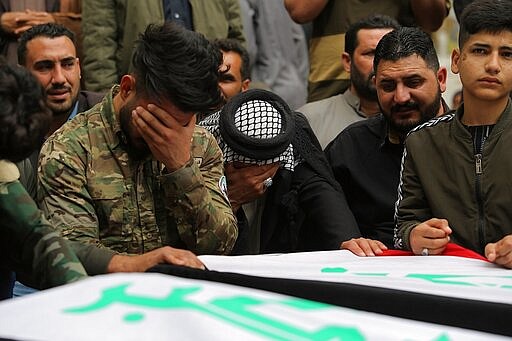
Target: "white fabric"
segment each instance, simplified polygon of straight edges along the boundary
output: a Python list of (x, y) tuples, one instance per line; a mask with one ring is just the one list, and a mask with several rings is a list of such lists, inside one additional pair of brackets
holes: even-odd
[(401, 256), (359, 257), (346, 250), (328, 251), (284, 254), (280, 255), (224, 256), (200, 256), (201, 261), (211, 270), (232, 272), (256, 276), (326, 281), (333, 282), (349, 283), (451, 297), (487, 301), (508, 304), (512, 304), (512, 276), (511, 271), (500, 266), (481, 260), (449, 256)]
[(126, 341), (159, 340), (312, 340), (465, 340), (506, 340), (506, 338), (495, 335), (402, 319), (314, 302), (252, 289), (211, 282), (188, 279), (153, 273), (136, 274), (115, 274), (93, 277), (71, 284), (0, 303), (0, 338), (9, 338), (19, 340), (59, 341), (120, 340)]

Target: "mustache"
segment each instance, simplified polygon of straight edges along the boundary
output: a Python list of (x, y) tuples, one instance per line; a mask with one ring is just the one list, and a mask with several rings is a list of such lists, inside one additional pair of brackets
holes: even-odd
[(397, 104), (391, 107), (391, 111), (392, 113), (397, 112), (412, 110), (419, 110), (419, 104), (412, 101), (409, 101), (409, 102), (402, 104)]
[(71, 87), (70, 86), (62, 85), (52, 85), (45, 91), (49, 92), (54, 91), (65, 90), (70, 92), (71, 91)]

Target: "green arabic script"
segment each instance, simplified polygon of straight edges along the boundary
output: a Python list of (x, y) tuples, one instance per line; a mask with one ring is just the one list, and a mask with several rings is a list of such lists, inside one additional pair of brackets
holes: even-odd
[[(126, 291), (130, 284), (122, 284), (117, 286), (104, 289), (101, 296), (97, 301), (85, 306), (65, 309), (65, 313), (78, 314), (84, 314), (98, 311), (115, 304), (121, 304), (140, 308), (169, 310), (186, 309), (200, 312), (236, 327), (261, 336), (276, 340), (338, 340), (357, 341), (364, 340), (364, 337), (357, 328), (351, 326), (335, 325), (329, 325), (314, 331), (310, 331), (303, 329), (298, 326), (271, 318), (255, 312), (251, 308), (267, 304), (275, 304), (289, 307), (301, 311), (307, 311), (332, 308), (332, 306), (316, 302), (296, 298), (276, 299), (266, 300), (248, 296), (239, 296), (218, 298), (205, 303), (197, 303), (187, 297), (199, 292), (203, 289), (198, 286), (175, 288), (165, 297), (159, 298), (128, 294)], [(142, 321), (144, 317), (142, 313), (132, 313), (124, 315), (124, 322), (131, 323)]]

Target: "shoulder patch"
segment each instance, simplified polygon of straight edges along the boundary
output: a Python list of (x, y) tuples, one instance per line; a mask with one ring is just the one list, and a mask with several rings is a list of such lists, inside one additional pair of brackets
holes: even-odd
[(0, 182), (12, 182), (18, 179), (20, 175), (19, 171), (17, 167), (14, 163), (7, 160), (0, 159)]
[(229, 203), (229, 200), (227, 192), (227, 180), (225, 175), (223, 175), (219, 180), (219, 181), (218, 185), (221, 192), (224, 196)]

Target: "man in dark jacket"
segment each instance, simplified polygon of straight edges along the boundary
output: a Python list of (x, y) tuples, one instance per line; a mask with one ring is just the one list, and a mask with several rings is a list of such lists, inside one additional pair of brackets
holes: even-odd
[(508, 0), (476, 0), (467, 6), (462, 15), (459, 36), (459, 48), (453, 51), (451, 68), (453, 72), (459, 74), (463, 87), (463, 102), (457, 110), (416, 128), (408, 136), (405, 145), (396, 215), (397, 225), (394, 238), (395, 246), (422, 255), (441, 254), (450, 241), (485, 255), (492, 262), (512, 269), (512, 215), (510, 194), (512, 165), (510, 150), (512, 142), (512, 109), (509, 95), (512, 90), (512, 3)]
[(344, 190), (349, 205), (356, 219), (362, 235), (368, 239), (353, 240), (345, 243), (341, 246), (361, 256), (379, 254), (383, 248), (377, 240), (389, 247), (393, 246), (394, 214), (404, 141), (409, 130), (446, 111), (447, 107), (441, 97), (446, 88), (447, 69), (440, 66), (432, 40), (427, 34), (415, 28), (400, 28), (385, 35), (380, 41), (375, 51), (374, 66), (377, 94), (382, 114), (370, 118), (351, 125), (335, 138), (325, 151), (335, 176)]

